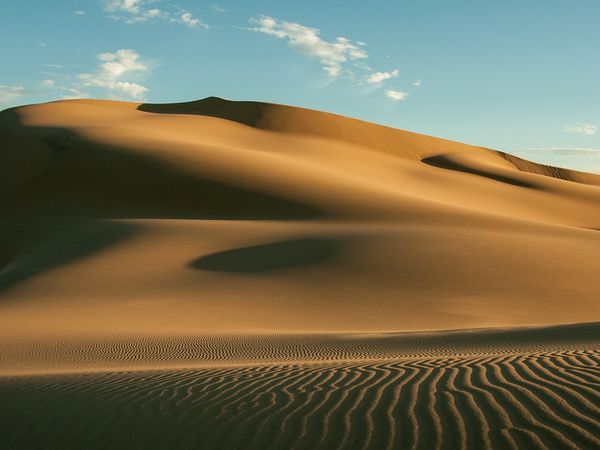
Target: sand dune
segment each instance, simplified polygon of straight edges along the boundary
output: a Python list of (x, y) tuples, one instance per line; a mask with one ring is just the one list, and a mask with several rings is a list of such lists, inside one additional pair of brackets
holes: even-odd
[[(599, 281), (600, 177), (516, 161), (497, 152), (300, 108), (210, 99), (179, 105), (147, 105), (89, 100), (56, 102), (4, 111), (1, 120), (4, 187), (0, 284), (3, 314), (0, 328), (10, 335), (18, 323), (19, 333), (106, 333), (155, 334), (157, 330), (177, 333), (281, 331), (311, 332), (400, 331), (567, 323), (599, 319)], [(266, 267), (236, 267), (240, 260), (268, 260)], [(43, 313), (33, 316), (29, 311), (33, 306)]]
[[(108, 448), (187, 447), (200, 443), (211, 448), (277, 447), (366, 448), (541, 448), (598, 446), (598, 324), (600, 317), (600, 176), (532, 163), (503, 152), (412, 133), (323, 112), (255, 102), (233, 102), (213, 97), (190, 103), (157, 105), (93, 100), (70, 100), (10, 109), (0, 113), (0, 400), (10, 408), (2, 411), (0, 435), (10, 448)], [(84, 414), (87, 403), (98, 405), (94, 414)], [(41, 420), (58, 403), (59, 414)], [(127, 433), (117, 421), (134, 424)], [(27, 446), (16, 445), (26, 434)]]

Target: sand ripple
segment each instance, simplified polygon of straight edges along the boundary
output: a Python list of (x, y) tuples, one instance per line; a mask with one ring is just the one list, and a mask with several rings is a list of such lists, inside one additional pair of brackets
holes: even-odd
[[(0, 437), (4, 448), (76, 449), (189, 448), (233, 449), (240, 448), (322, 449), (349, 448), (369, 449), (524, 448), (600, 448), (600, 347), (597, 342), (574, 339), (598, 328), (594, 325), (546, 329), (380, 336), (328, 336), (297, 336), (296, 346), (273, 336), (263, 337), (263, 360), (241, 363), (223, 356), (239, 358), (245, 348), (204, 340), (204, 351), (212, 350), (217, 366), (180, 369), (132, 370), (130, 365), (111, 372), (82, 372), (28, 375), (6, 375), (0, 379)], [(563, 335), (563, 342), (548, 347), (552, 333)], [(432, 347), (431, 343), (446, 339), (447, 346)], [(466, 334), (471, 338), (471, 347), (466, 346)], [(296, 360), (283, 360), (295, 354)], [(267, 361), (266, 356), (282, 359)], [(535, 340), (545, 341), (545, 348)], [(403, 347), (407, 355), (399, 356)]]

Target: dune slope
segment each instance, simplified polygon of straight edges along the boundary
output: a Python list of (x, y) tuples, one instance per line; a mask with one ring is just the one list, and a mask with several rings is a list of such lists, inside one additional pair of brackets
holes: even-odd
[(600, 259), (600, 177), (523, 162), (499, 152), (389, 128), (326, 113), (284, 106), (210, 98), (189, 104), (157, 105), (88, 100), (54, 102), (4, 111), (0, 118), (2, 161), (0, 305), (0, 333), (23, 333), (118, 334), (234, 332), (312, 332), (399, 331), (567, 323), (599, 319)]

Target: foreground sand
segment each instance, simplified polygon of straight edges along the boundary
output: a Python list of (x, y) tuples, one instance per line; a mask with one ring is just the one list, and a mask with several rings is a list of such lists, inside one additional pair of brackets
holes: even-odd
[(500, 330), (479, 330), (413, 334), (274, 336), (227, 336), (190, 340), (157, 339), (67, 343), (41, 348), (26, 342), (6, 348), (2, 364), (17, 371), (20, 363), (30, 368), (52, 357), (53, 365), (38, 366), (32, 373), (0, 378), (0, 433), (6, 448), (157, 448), (282, 448), (361, 448), (384, 449), (407, 448), (435, 449), (454, 448), (492, 449), (557, 448), (599, 448), (600, 440), (600, 323), (569, 326)]
[(536, 164), (496, 151), (384, 127), (326, 113), (284, 106), (210, 98), (186, 104), (158, 105), (82, 100), (28, 106), (0, 112), (0, 423), (0, 439), (6, 448), (257, 448), (593, 448), (600, 447), (598, 343), (600, 339), (600, 176)]

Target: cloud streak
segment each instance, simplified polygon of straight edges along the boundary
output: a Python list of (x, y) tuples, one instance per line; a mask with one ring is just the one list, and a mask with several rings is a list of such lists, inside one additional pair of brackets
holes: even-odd
[(388, 72), (375, 72), (368, 76), (366, 80), (368, 84), (379, 84), (386, 80), (390, 79), (395, 78), (399, 75), (399, 71), (400, 70), (396, 69)]
[(385, 91), (385, 95), (389, 98), (395, 102), (398, 102), (403, 101), (407, 98), (408, 94), (407, 92), (392, 89), (388, 89)]
[(210, 28), (203, 22), (199, 19), (194, 17), (190, 12), (185, 11), (181, 11), (177, 18), (170, 19), (170, 22), (175, 23), (179, 23), (184, 25), (190, 28), (194, 28), (199, 26), (206, 29)]
[(571, 126), (567, 126), (564, 130), (570, 133), (590, 136), (596, 134), (599, 128), (595, 125), (590, 123), (578, 123)]
[(600, 156), (600, 148), (578, 147), (535, 147), (516, 151), (516, 152), (521, 153), (552, 153), (558, 155), (568, 156), (573, 155), (596, 155)]
[(104, 7), (105, 11), (113, 14), (110, 17), (116, 20), (121, 20), (128, 24), (141, 23), (154, 18), (166, 18), (165, 13), (158, 8), (146, 8), (145, 5), (148, 2), (145, 0), (105, 0)]
[(136, 77), (148, 72), (149, 68), (147, 64), (140, 59), (140, 55), (135, 51), (131, 49), (121, 49), (113, 53), (103, 53), (98, 56), (98, 65), (96, 71), (89, 73), (83, 73), (76, 76), (81, 82), (83, 88), (101, 88), (105, 90), (114, 98), (118, 98), (139, 100), (143, 99), (145, 94), (148, 90), (147, 87), (132, 81), (129, 77)]
[(286, 41), (291, 48), (304, 55), (319, 61), (328, 75), (333, 78), (341, 76), (346, 70), (346, 65), (351, 62), (367, 58), (368, 54), (364, 48), (365, 44), (361, 42), (351, 40), (344, 37), (338, 37), (331, 41), (327, 41), (320, 36), (321, 31), (316, 28), (308, 27), (297, 23), (282, 21), (269, 16), (262, 15), (250, 20), (255, 26), (251, 30), (281, 39)]
[(11, 105), (20, 98), (24, 96), (26, 91), (24, 87), (19, 85), (10, 86), (4, 85), (0, 85), (0, 106), (6, 106)]
[(165, 20), (171, 23), (178, 23), (191, 28), (199, 27), (206, 28), (210, 28), (201, 20), (193, 16), (193, 14), (180, 8), (178, 12), (168, 11), (158, 8), (152, 8), (148, 6), (151, 3), (156, 3), (156, 1), (150, 0), (104, 0), (104, 11), (111, 13), (109, 17), (115, 20), (123, 21), (128, 24), (134, 24), (143, 23), (153, 19)]
[[(352, 40), (345, 37), (337, 37), (331, 41), (323, 38), (320, 29), (303, 25), (298, 23), (285, 21), (266, 15), (261, 15), (250, 19), (251, 26), (248, 30), (276, 38), (286, 42), (289, 47), (298, 53), (312, 59), (319, 61), (323, 69), (331, 79), (345, 78), (353, 81), (356, 86), (370, 86), (365, 92), (370, 92), (382, 86), (383, 83), (398, 77), (400, 73), (399, 68), (387, 71), (374, 71), (365, 61), (369, 56), (364, 42)], [(400, 102), (406, 99), (408, 92), (391, 88), (384, 91), (385, 96), (395, 102)], [(421, 81), (414, 82), (412, 86), (420, 86)]]

